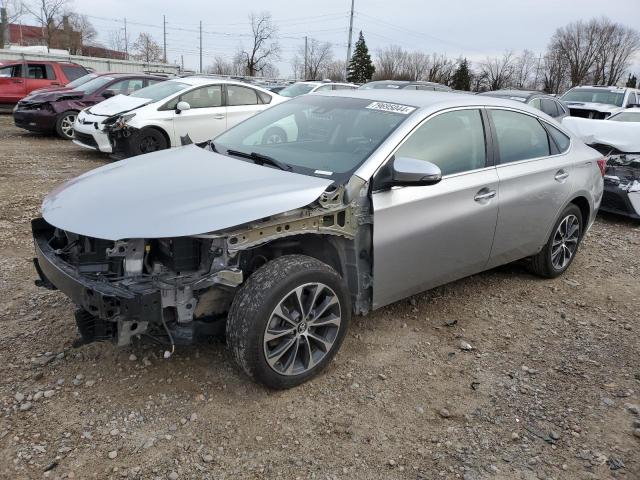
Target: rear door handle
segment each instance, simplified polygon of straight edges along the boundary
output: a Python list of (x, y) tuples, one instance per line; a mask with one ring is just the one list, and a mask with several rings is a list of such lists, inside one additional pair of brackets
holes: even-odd
[(563, 182), (569, 177), (569, 173), (563, 170), (560, 170), (555, 174), (554, 179), (557, 181), (562, 183)]
[(476, 202), (480, 202), (484, 200), (488, 200), (493, 198), (497, 195), (495, 190), (489, 190), (485, 188), (483, 188), (475, 195), (474, 199)]

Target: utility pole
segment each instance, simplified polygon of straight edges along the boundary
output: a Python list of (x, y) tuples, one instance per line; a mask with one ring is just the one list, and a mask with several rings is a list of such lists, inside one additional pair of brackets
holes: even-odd
[(125, 60), (129, 60), (128, 47), (127, 27), (127, 25), (126, 16), (124, 19), (124, 32)]
[(166, 17), (167, 16), (163, 15), (163, 62), (167, 64), (167, 53), (166, 34)]
[(350, 22), (349, 25), (348, 43), (347, 54), (345, 69), (345, 79), (348, 74), (348, 69), (351, 56), (352, 42), (353, 21), (354, 13), (354, 1), (356, 0), (351, 0)]
[(184, 72), (184, 57), (181, 53), (181, 72)]
[(308, 62), (308, 38), (309, 37), (305, 36), (305, 47), (304, 64), (304, 68), (303, 79), (301, 80), (307, 80)]
[(202, 21), (200, 21), (199, 26), (199, 34), (200, 32), (199, 41), (199, 73), (202, 73), (203, 69), (202, 64)]

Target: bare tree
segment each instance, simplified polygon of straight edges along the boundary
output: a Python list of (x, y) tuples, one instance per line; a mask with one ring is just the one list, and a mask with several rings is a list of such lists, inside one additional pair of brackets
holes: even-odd
[(637, 31), (620, 24), (612, 22), (604, 17), (598, 23), (601, 39), (599, 43), (600, 47), (595, 57), (593, 73), (593, 84), (614, 85), (619, 82), (623, 75), (630, 65), (630, 60), (637, 51), (640, 50), (640, 36)]
[(543, 62), (543, 77), (544, 91), (548, 93), (560, 93), (564, 88), (568, 78), (568, 61), (557, 44), (552, 44), (545, 55)]
[(406, 54), (403, 68), (404, 76), (409, 77), (410, 80), (422, 80), (427, 76), (431, 64), (430, 61), (429, 56), (421, 52), (412, 52)]
[(374, 79), (381, 80), (410, 80), (405, 69), (408, 53), (399, 46), (395, 45), (391, 45), (383, 49), (378, 51), (375, 63), (375, 72)]
[(232, 61), (228, 61), (223, 57), (218, 55), (214, 59), (213, 63), (206, 69), (207, 73), (218, 75), (231, 75), (235, 74), (235, 69)]
[(62, 15), (68, 5), (68, 0), (35, 0), (24, 4), (25, 11), (35, 17), (43, 29), (45, 43), (49, 49), (51, 45), (55, 33), (59, 28), (62, 22)]
[(345, 73), (346, 69), (344, 60), (334, 60), (327, 63), (325, 72), (324, 77), (329, 79), (333, 81), (346, 81)]
[(534, 77), (538, 63), (538, 59), (532, 51), (525, 49), (514, 60), (513, 65), (512, 86), (518, 88), (535, 88), (535, 81)]
[(254, 76), (263, 70), (270, 61), (278, 58), (280, 49), (277, 39), (277, 27), (273, 24), (271, 14), (267, 12), (263, 12), (259, 14), (251, 13), (249, 17), (251, 25), (252, 35), (252, 45), (250, 49), (241, 51), (240, 54), (243, 59), (247, 76)]
[(87, 45), (91, 45), (95, 40), (97, 36), (97, 32), (87, 16), (88, 15), (81, 14), (74, 12), (67, 13), (69, 24), (73, 30), (79, 34), (79, 38), (82, 46)]
[(333, 53), (331, 43), (327, 42), (321, 42), (315, 39), (310, 39), (307, 44), (306, 59), (306, 65), (307, 71), (304, 73), (305, 63), (305, 49), (302, 45), (292, 60), (292, 66), (296, 75), (309, 80), (316, 80), (324, 77), (328, 66), (333, 61)]
[(131, 43), (128, 38), (125, 37), (123, 29), (118, 29), (109, 32), (109, 38), (108, 42), (109, 48), (118, 52), (129, 52), (132, 50)]
[(507, 51), (500, 57), (487, 57), (485, 61), (481, 65), (481, 73), (486, 80), (487, 85), (486, 85), (489, 90), (498, 90), (510, 86), (512, 81), (514, 66), (514, 55), (512, 51)]
[(456, 62), (452, 59), (445, 56), (447, 55), (433, 53), (429, 61), (429, 68), (427, 74), (427, 80), (445, 85), (449, 84), (456, 69)]
[(135, 58), (148, 63), (151, 62), (160, 62), (163, 58), (163, 50), (161, 45), (157, 42), (147, 33), (139, 33), (137, 40), (133, 43), (133, 49), (135, 53)]
[(557, 29), (552, 38), (550, 48), (557, 49), (560, 54), (566, 57), (567, 61), (569, 79), (572, 86), (584, 83), (593, 67), (595, 63), (597, 55), (602, 51), (604, 39), (597, 20), (594, 19), (587, 22), (578, 21)]

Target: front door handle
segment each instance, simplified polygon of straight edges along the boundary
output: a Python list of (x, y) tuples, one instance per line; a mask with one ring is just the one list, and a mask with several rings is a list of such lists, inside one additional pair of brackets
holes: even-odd
[(494, 198), (496, 195), (496, 191), (494, 190), (490, 190), (486, 188), (482, 188), (475, 196), (474, 199), (476, 202), (480, 202)]
[(569, 173), (563, 170), (560, 170), (555, 174), (554, 179), (559, 182), (562, 183), (569, 177)]
[(223, 114), (217, 114), (212, 117), (215, 119), (224, 119), (225, 117), (225, 115)]

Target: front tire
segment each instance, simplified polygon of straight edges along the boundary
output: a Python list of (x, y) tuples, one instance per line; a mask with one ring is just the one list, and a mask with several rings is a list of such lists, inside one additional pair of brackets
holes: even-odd
[(56, 133), (59, 137), (64, 139), (69, 140), (73, 139), (73, 126), (76, 120), (78, 112), (70, 110), (64, 112), (58, 116), (56, 121), (55, 128)]
[(226, 331), (228, 345), (236, 361), (253, 380), (275, 389), (291, 388), (305, 382), (320, 373), (334, 357), (341, 345), (350, 322), (351, 314), (350, 298), (346, 284), (334, 269), (316, 259), (301, 255), (288, 255), (268, 262), (251, 275), (236, 294), (228, 316)]
[(549, 239), (541, 251), (531, 259), (530, 269), (536, 274), (545, 278), (555, 278), (562, 274), (566, 271), (573, 261), (577, 252), (583, 231), (583, 221), (580, 209), (575, 204), (570, 204), (563, 211), (558, 218), (553, 228)]
[(262, 138), (262, 144), (265, 145), (273, 144), (286, 143), (287, 141), (287, 134), (282, 128), (278, 127), (270, 127), (264, 134)]
[(130, 140), (131, 144), (131, 156), (135, 156), (143, 154), (150, 153), (168, 148), (168, 142), (162, 132), (154, 128), (144, 128), (132, 136)]

